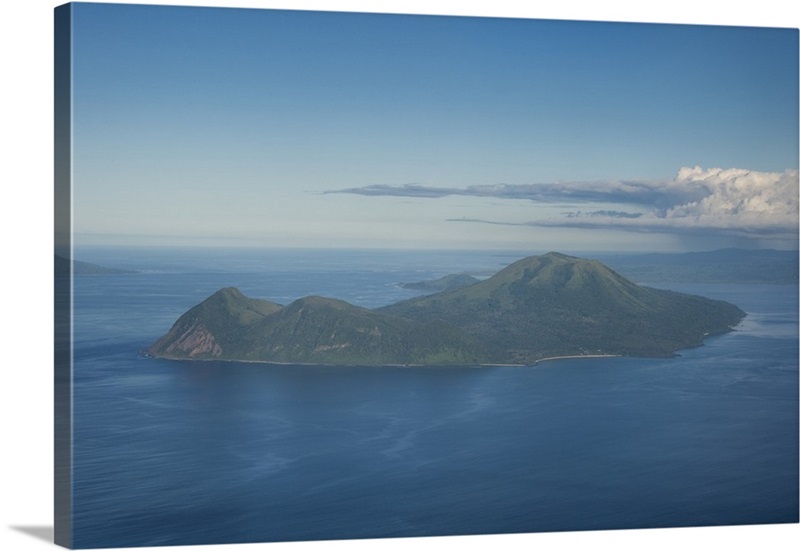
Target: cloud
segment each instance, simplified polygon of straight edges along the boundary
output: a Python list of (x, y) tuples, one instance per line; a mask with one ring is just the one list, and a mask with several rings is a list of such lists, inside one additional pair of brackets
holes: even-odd
[(378, 185), (340, 190), (331, 193), (352, 193), (370, 196), (391, 196), (437, 198), (448, 196), (464, 196), (498, 198), (546, 203), (555, 202), (629, 205), (642, 212), (629, 212), (611, 209), (568, 212), (558, 217), (519, 222), (511, 222), (473, 218), (457, 218), (448, 221), (524, 226), (588, 228), (602, 228), (640, 232), (679, 233), (711, 233), (735, 236), (797, 238), (798, 224), (798, 171), (761, 172), (738, 169), (686, 167), (680, 169), (674, 179), (663, 181), (599, 181), (511, 185), (505, 184), (447, 188), (412, 184), (400, 186)]
[(569, 212), (565, 214), (565, 218), (585, 218), (589, 217), (600, 218), (617, 218), (634, 219), (643, 216), (643, 213), (632, 213), (624, 211), (614, 210), (595, 210), (597, 211), (583, 212), (581, 211)]
[(680, 185), (693, 185), (700, 182), (709, 189), (709, 194), (700, 200), (672, 206), (663, 216), (668, 220), (693, 220), (700, 225), (710, 227), (772, 227), (797, 228), (798, 220), (798, 174), (797, 170), (780, 173), (770, 173), (749, 171), (738, 169), (714, 169), (706, 170), (697, 167), (680, 169), (675, 181)]
[(463, 193), (464, 190), (423, 186), (416, 184), (408, 184), (400, 186), (380, 185), (374, 185), (357, 188), (352, 188), (337, 190), (326, 191), (322, 194), (336, 194), (340, 193), (353, 194), (368, 196), (381, 196), (404, 197), (440, 198), (450, 195), (466, 195), (469, 193)]
[(526, 200), (543, 203), (569, 202), (574, 203), (620, 203), (664, 208), (680, 201), (699, 199), (705, 195), (706, 191), (702, 186), (677, 186), (672, 182), (655, 182), (622, 180), (617, 181), (565, 182), (554, 183), (474, 185), (463, 188), (456, 188), (425, 186), (417, 184), (408, 184), (396, 186), (379, 184), (362, 187), (328, 191), (324, 193), (344, 193), (371, 196), (411, 197), (418, 198), (440, 198), (450, 196), (462, 196)]
[(731, 236), (796, 238), (798, 229), (798, 172), (794, 170), (778, 173), (757, 172), (738, 169), (703, 169), (697, 167), (681, 169), (673, 182), (674, 187), (693, 189), (704, 188), (707, 192), (700, 198), (676, 203), (668, 208), (654, 209), (635, 218), (623, 218), (605, 215), (556, 218), (526, 222), (525, 225), (550, 227), (607, 228), (631, 231), (677, 233), (712, 233)]

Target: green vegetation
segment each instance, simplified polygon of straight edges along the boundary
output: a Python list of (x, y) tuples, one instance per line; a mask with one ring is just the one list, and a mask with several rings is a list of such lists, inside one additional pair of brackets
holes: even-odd
[(451, 274), (434, 280), (429, 280), (411, 283), (401, 283), (400, 287), (411, 290), (417, 290), (429, 292), (438, 292), (466, 287), (479, 282), (480, 280), (468, 274)]
[(529, 364), (550, 356), (595, 355), (668, 356), (683, 348), (700, 345), (706, 336), (731, 330), (746, 314), (735, 306), (726, 302), (635, 285), (600, 262), (554, 253), (517, 261), (486, 280), (406, 301), (375, 310), (364, 309), (339, 300), (314, 296), (302, 298), (286, 306), (248, 298), (235, 288), (222, 289), (180, 317), (171, 330), (147, 351), (154, 356), (173, 358), (218, 359), (296, 363), (375, 365), (395, 364), (420, 365), (499, 363)]
[(421, 323), (361, 308), (340, 300), (313, 296), (298, 299), (285, 307), (272, 303), (247, 298), (236, 289), (230, 288), (220, 291), (182, 316), (168, 333), (148, 350), (150, 355), (177, 358), (211, 359), (348, 365), (421, 364), (475, 364), (485, 360), (482, 344), (458, 329), (439, 321)]
[(727, 331), (744, 317), (744, 313), (734, 305), (705, 298), (638, 286), (597, 261), (584, 260), (557, 253), (550, 253), (542, 256), (526, 258), (512, 264), (486, 280), (466, 288), (413, 299), (383, 308), (381, 311), (414, 319), (442, 319), (473, 335), (480, 335), (495, 362), (530, 363), (542, 358), (556, 356), (601, 354), (635, 356), (670, 356), (678, 349), (699, 345), (706, 335)]
[(270, 315), (284, 308), (276, 303), (245, 297), (237, 288), (229, 287), (218, 291), (201, 303), (193, 307), (178, 319), (169, 332), (156, 342), (147, 352), (154, 355), (177, 358), (207, 358), (220, 357), (225, 350), (225, 357), (231, 357), (241, 351), (240, 344), (245, 337), (250, 326)]

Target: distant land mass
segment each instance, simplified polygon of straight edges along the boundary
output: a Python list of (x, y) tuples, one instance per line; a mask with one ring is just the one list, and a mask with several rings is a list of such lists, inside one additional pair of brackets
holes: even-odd
[(750, 249), (730, 248), (704, 252), (678, 253), (623, 254), (599, 256), (601, 260), (633, 281), (651, 283), (675, 282), (708, 283), (754, 283), (777, 284), (798, 284), (798, 250)]
[(285, 306), (244, 296), (237, 288), (222, 289), (181, 316), (167, 333), (144, 352), (152, 356), (172, 359), (223, 360), (335, 365), (467, 365), (500, 364), (529, 365), (552, 357), (614, 355), (649, 357), (673, 356), (677, 350), (700, 345), (705, 337), (730, 331), (746, 314), (736, 306), (722, 301), (636, 285), (600, 262), (554, 253), (520, 259), (486, 280), (370, 310), (336, 299), (313, 296), (301, 298)]
[(405, 289), (413, 290), (417, 290), (429, 292), (438, 292), (456, 289), (468, 286), (476, 283), (481, 280), (468, 274), (451, 274), (437, 279), (408, 283), (401, 283), (399, 286)]
[[(75, 275), (101, 275), (124, 274), (133, 274), (138, 272), (130, 270), (126, 270), (107, 267), (91, 263), (76, 260), (72, 260), (72, 273)], [(70, 260), (60, 255), (54, 255), (55, 259), (54, 270), (56, 275), (68, 275), (70, 271)]]

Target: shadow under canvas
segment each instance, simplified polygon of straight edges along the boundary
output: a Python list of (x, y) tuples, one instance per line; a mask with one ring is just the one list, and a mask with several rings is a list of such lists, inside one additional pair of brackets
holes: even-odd
[(54, 529), (52, 525), (34, 525), (30, 526), (8, 526), (12, 529), (48, 543), (53, 543), (54, 539)]

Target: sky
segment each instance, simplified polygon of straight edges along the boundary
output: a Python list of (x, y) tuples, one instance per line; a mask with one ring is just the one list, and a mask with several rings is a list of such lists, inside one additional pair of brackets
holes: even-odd
[(798, 227), (798, 35), (796, 29), (548, 21), (524, 19), (396, 15), (88, 4), (75, 4), (73, 24), (73, 228), (76, 244), (141, 245), (518, 249), (580, 251), (597, 250), (705, 250), (727, 246), (796, 248)]

